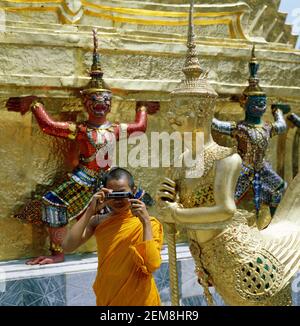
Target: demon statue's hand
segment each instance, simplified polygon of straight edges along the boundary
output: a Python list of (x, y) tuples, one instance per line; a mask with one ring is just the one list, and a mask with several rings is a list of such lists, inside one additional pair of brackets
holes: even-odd
[(151, 115), (151, 114), (155, 114), (160, 108), (160, 102), (152, 101), (138, 101), (136, 105), (136, 109), (138, 110), (142, 107), (145, 107), (147, 111), (147, 113)]
[(36, 96), (27, 96), (25, 97), (15, 97), (9, 98), (9, 99), (6, 104), (7, 110), (10, 111), (20, 112), (23, 115), (29, 111), (31, 105), (34, 100), (38, 100)]
[(290, 105), (286, 104), (278, 103), (274, 103), (276, 104), (272, 104), (271, 109), (272, 109), (272, 113), (273, 113), (278, 109), (282, 111), (284, 115), (285, 114), (290, 113), (291, 109)]
[(296, 114), (294, 113), (290, 113), (287, 117), (287, 123), (289, 128), (293, 128), (297, 126), (297, 128), (299, 124), (300, 126), (300, 120)]

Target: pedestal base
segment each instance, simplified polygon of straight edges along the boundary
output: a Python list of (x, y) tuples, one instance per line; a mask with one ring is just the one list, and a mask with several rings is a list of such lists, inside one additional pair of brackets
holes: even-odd
[[(23, 260), (3, 262), (0, 262), (0, 306), (95, 306), (95, 298), (92, 287), (96, 275), (97, 265), (97, 258), (96, 254), (75, 254), (73, 255), (67, 255), (65, 263), (41, 266), (27, 266)], [(186, 306), (202, 306), (207, 305), (203, 293), (202, 287), (198, 284), (196, 276), (194, 272), (194, 263), (187, 246), (178, 244), (177, 248), (179, 283), (181, 305)], [(162, 264), (159, 270), (156, 271), (154, 275), (160, 294), (163, 305), (170, 305), (169, 273), (168, 266), (168, 256), (167, 249), (165, 246), (162, 252)], [(292, 282), (293, 300), (293, 305), (300, 305), (300, 273), (298, 273)], [(216, 305), (224, 305), (223, 301), (214, 289), (211, 289)]]

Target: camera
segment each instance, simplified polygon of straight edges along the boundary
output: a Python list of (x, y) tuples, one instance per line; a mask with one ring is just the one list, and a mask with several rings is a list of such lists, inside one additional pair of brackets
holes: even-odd
[(127, 198), (131, 199), (135, 197), (134, 196), (132, 192), (113, 192), (106, 194), (106, 198), (109, 199), (122, 199)]
[(120, 192), (114, 191), (110, 193), (106, 194), (106, 198), (109, 199), (122, 199), (126, 198), (133, 199), (139, 199), (143, 197), (144, 193), (145, 192), (141, 189), (139, 189), (135, 192), (137, 193), (127, 192)]

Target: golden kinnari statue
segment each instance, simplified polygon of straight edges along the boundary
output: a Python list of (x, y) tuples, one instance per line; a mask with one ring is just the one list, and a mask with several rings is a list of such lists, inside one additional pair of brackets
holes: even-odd
[[(200, 67), (195, 50), (192, 16), (193, 16), (193, 0), (191, 6), (187, 56), (184, 68), (185, 79), (172, 93), (173, 102), (171, 122), (175, 129), (182, 132), (202, 131), (204, 135), (203, 175), (199, 178), (192, 175), (201, 167), (200, 163), (191, 168), (173, 169), (160, 186), (158, 193), (161, 219), (169, 225), (181, 225), (186, 229), (192, 255), (195, 261), (197, 276), (204, 289), (205, 296), (209, 304), (213, 304), (213, 299), (208, 287), (213, 285), (228, 305), (291, 305), (289, 282), (300, 266), (300, 224), (299, 219), (300, 207), (297, 197), (300, 193), (300, 175), (298, 175), (290, 185), (269, 226), (261, 232), (253, 223), (254, 214), (236, 208), (234, 197), (235, 189), (241, 168), (241, 157), (232, 149), (219, 146), (213, 140), (211, 134), (211, 125), (217, 95), (206, 79), (207, 74)], [(185, 155), (196, 152), (196, 148), (186, 148)]]

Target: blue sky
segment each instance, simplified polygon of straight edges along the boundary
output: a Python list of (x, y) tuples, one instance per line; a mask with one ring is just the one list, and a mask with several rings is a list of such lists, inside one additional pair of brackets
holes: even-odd
[[(300, 1), (298, 0), (281, 0), (280, 11), (288, 14), (286, 22), (293, 25), (293, 33), (299, 35), (300, 33)], [(300, 49), (300, 37), (297, 44), (297, 48)]]

